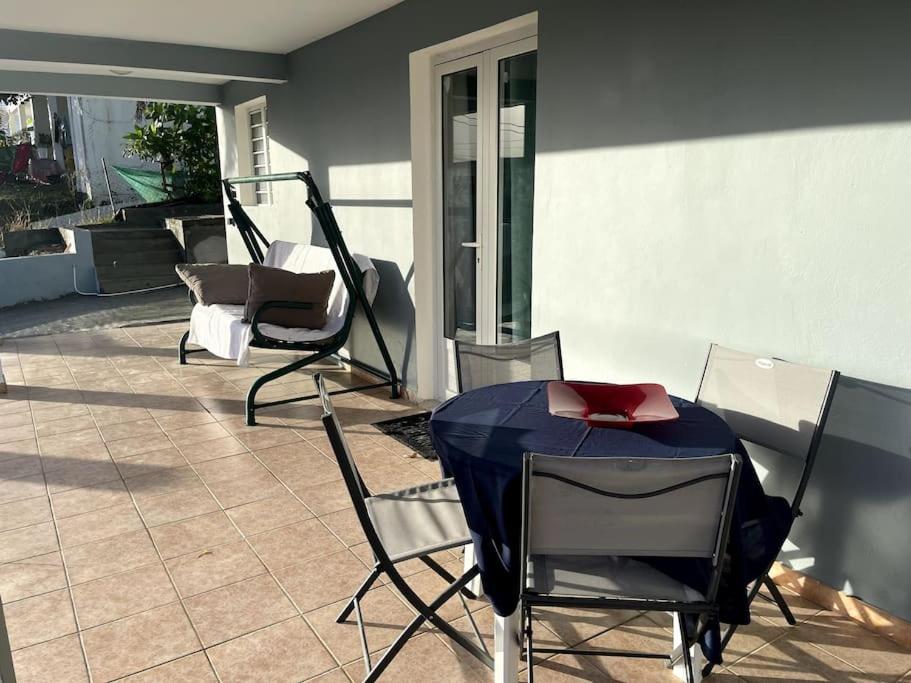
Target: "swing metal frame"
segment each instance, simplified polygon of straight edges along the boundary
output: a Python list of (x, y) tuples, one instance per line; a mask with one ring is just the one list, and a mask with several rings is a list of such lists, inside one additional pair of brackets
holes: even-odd
[[(256, 402), (256, 396), (263, 386), (284, 376), (330, 357), (367, 373), (379, 381), (334, 390), (330, 394), (340, 394), (389, 387), (392, 400), (400, 397), (400, 381), (370, 302), (364, 290), (362, 272), (349, 251), (330, 204), (324, 200), (310, 172), (300, 172), (227, 178), (222, 180), (232, 218), (253, 263), (262, 264), (270, 244), (237, 199), (236, 185), (270, 182), (303, 181), (307, 188), (306, 204), (318, 221), (349, 298), (342, 327), (338, 332), (326, 338), (314, 341), (293, 342), (269, 337), (259, 327), (263, 314), (270, 309), (309, 309), (313, 304), (275, 300), (265, 302), (255, 312), (250, 321), (252, 336), (250, 347), (297, 352), (305, 351), (311, 354), (265, 374), (254, 382), (248, 390), (245, 407), (246, 425), (256, 425), (255, 412), (260, 409), (319, 398), (317, 393), (274, 401)], [(361, 308), (382, 357), (385, 369), (381, 369), (350, 357), (343, 356), (339, 353), (348, 340), (358, 304)], [(207, 350), (203, 348), (187, 349), (189, 334), (188, 330), (179, 341), (178, 358), (181, 365), (187, 365), (187, 355)]]

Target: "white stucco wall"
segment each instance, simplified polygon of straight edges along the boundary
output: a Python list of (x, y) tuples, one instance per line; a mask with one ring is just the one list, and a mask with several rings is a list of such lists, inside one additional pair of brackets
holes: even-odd
[(561, 330), (569, 376), (618, 381), (658, 380), (685, 397), (695, 395), (709, 341), (841, 370), (846, 375), (911, 387), (911, 349), (905, 341), (911, 336), (911, 288), (906, 286), (911, 257), (907, 229), (911, 206), (907, 185), (911, 172), (911, 123), (843, 126), (542, 154), (538, 157), (535, 236), (533, 319), (536, 331)]
[(96, 205), (109, 202), (102, 166), (102, 158), (106, 159), (115, 202), (139, 201), (139, 197), (119, 176), (111, 167), (117, 166), (158, 170), (157, 164), (123, 156), (123, 136), (135, 127), (136, 102), (132, 100), (121, 100), (104, 98), (70, 97), (68, 101), (69, 116), (79, 189), (89, 194)]

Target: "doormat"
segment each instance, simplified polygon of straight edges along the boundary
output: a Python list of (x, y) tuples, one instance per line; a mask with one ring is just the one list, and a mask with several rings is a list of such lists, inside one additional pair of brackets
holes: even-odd
[(430, 411), (406, 416), (373, 423), (381, 432), (391, 437), (416, 452), (427, 460), (437, 461), (438, 457), (432, 445), (429, 430)]

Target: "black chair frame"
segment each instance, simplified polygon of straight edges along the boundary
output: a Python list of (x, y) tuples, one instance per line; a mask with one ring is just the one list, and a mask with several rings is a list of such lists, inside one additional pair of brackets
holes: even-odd
[[(335, 390), (333, 394), (347, 393), (389, 386), (392, 399), (400, 396), (400, 384), (397, 372), (363, 286), (363, 274), (348, 249), (330, 204), (323, 199), (309, 171), (291, 173), (231, 178), (222, 181), (231, 215), (253, 263), (262, 264), (264, 259), (264, 249), (268, 249), (269, 243), (239, 202), (234, 185), (295, 180), (303, 181), (307, 188), (307, 205), (317, 219), (349, 297), (349, 301), (342, 327), (336, 334), (316, 342), (291, 342), (270, 337), (262, 332), (259, 326), (263, 313), (271, 309), (310, 309), (313, 304), (282, 301), (269, 301), (262, 304), (251, 318), (252, 347), (297, 352), (307, 352), (311, 354), (270, 372), (257, 379), (248, 390), (245, 406), (246, 425), (256, 425), (255, 413), (258, 409), (298, 402), (317, 398), (317, 394), (257, 403), (256, 396), (263, 386), (279, 378), (330, 357), (359, 369), (381, 381)], [(353, 358), (340, 356), (339, 352), (348, 340), (358, 303), (363, 312), (384, 362), (385, 371)], [(187, 354), (199, 352), (206, 349), (187, 349), (189, 330), (179, 341), (178, 358), (181, 365), (187, 364)]]
[[(530, 486), (531, 480), (529, 464), (532, 454), (526, 453), (524, 457), (522, 486), (523, 506), (521, 538), (521, 589), (523, 594), (520, 603), (525, 643), (523, 655), (528, 667), (528, 683), (534, 683), (533, 654), (569, 654), (589, 656), (622, 657), (663, 660), (669, 669), (677, 660), (676, 651), (666, 654), (579, 647), (553, 648), (533, 646), (533, 607), (543, 607), (674, 612), (681, 616), (677, 620), (682, 655), (688, 683), (694, 683), (695, 679), (690, 648), (698, 641), (710, 619), (717, 616), (719, 609), (716, 598), (722, 575), (724, 550), (728, 543), (742, 464), (740, 456), (734, 455), (733, 471), (731, 475), (727, 501), (720, 527), (718, 550), (704, 603), (694, 603), (665, 600), (600, 598), (596, 597), (558, 597), (534, 594), (526, 592), (527, 578), (528, 521), (530, 512)], [(685, 615), (697, 616), (697, 628), (691, 633)], [(587, 485), (567, 479), (560, 479), (569, 485), (591, 490)], [(599, 495), (624, 497), (629, 494), (616, 494), (598, 490)], [(649, 497), (645, 494), (638, 497)]]
[[(356, 468), (349, 464), (346, 444), (331, 407), (323, 398), (323, 414), (321, 419), (353, 503), (356, 515), (374, 556), (374, 567), (338, 616), (335, 622), (343, 623), (354, 613), (360, 634), (364, 666), (367, 673), (364, 683), (376, 681), (413, 634), (427, 621), (487, 666), (493, 669), (493, 661), (464, 598), (478, 599), (466, 586), (480, 574), (476, 564), (457, 579), (428, 554), (408, 559), (419, 559), (450, 585), (430, 602), (426, 602), (409, 586), (388, 554), (373, 525), (365, 501), (371, 494)], [(375, 664), (371, 660), (360, 602), (374, 584), (384, 574), (410, 606), (415, 615)], [(460, 598), (468, 620), (479, 644), (468, 639), (437, 614), (437, 610), (456, 594)], [(328, 395), (323, 387), (321, 374), (317, 373), (314, 377), (318, 396)]]
[[(839, 371), (832, 371), (832, 377), (807, 452), (800, 480), (790, 505), (793, 521), (803, 515), (801, 506), (813, 469), (840, 375)], [(769, 575), (778, 553), (764, 569), (752, 585), (748, 594), (748, 606), (758, 597), (765, 599), (775, 604), (789, 625), (794, 626), (797, 622), (781, 591)], [(729, 624), (722, 635), (721, 648), (722, 654), (738, 629), (738, 624)], [(696, 398), (698, 402), (710, 360), (712, 350), (716, 345), (712, 344), (707, 357)], [(714, 663), (707, 663), (703, 668), (702, 673), (704, 677), (709, 676), (714, 667)], [(759, 592), (763, 586), (768, 590), (769, 598)], [(777, 357), (772, 360), (788, 362)], [(767, 444), (756, 443), (757, 445), (771, 447)]]

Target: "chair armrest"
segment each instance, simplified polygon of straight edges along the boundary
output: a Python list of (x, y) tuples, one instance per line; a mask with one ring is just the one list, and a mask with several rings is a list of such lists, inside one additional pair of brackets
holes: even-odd
[(279, 340), (269, 337), (261, 332), (258, 327), (262, 315), (266, 310), (275, 309), (312, 310), (315, 304), (308, 302), (299, 302), (289, 301), (273, 300), (264, 302), (254, 313), (250, 322), (253, 339), (258, 342), (269, 341), (282, 343), (284, 340)]

